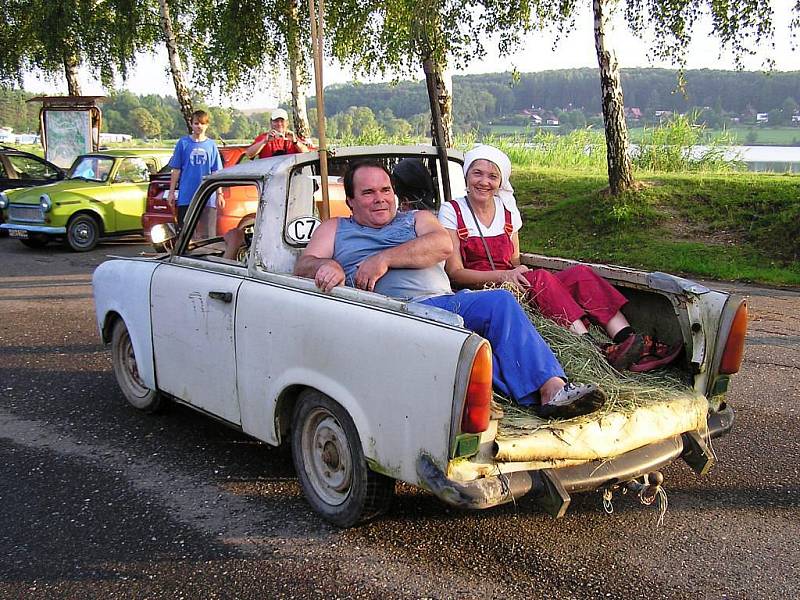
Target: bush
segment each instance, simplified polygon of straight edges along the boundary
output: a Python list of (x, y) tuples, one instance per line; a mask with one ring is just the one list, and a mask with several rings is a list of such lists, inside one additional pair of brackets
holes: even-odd
[(734, 141), (732, 136), (726, 132), (712, 137), (707, 135), (705, 126), (697, 124), (697, 113), (688, 116), (677, 115), (665, 123), (650, 129), (644, 128), (641, 142), (633, 156), (634, 166), (640, 170), (654, 172), (728, 172), (744, 169), (741, 161), (727, 156), (725, 147), (733, 145)]

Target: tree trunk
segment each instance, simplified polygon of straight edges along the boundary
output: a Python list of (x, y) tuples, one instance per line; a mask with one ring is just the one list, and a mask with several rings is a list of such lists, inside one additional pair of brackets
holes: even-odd
[(610, 2), (606, 0), (593, 0), (595, 44), (600, 72), (603, 116), (604, 120), (607, 151), (608, 176), (611, 194), (616, 195), (634, 186), (634, 182), (630, 158), (628, 151), (629, 142), (627, 128), (625, 120), (623, 94), (617, 58), (610, 40)]
[(68, 94), (71, 96), (82, 96), (82, 91), (78, 76), (78, 72), (79, 62), (77, 56), (72, 52), (64, 54), (64, 62), (65, 76), (68, 88)]
[[(432, 83), (429, 87), (429, 99), (432, 105), (435, 100), (438, 104), (441, 120), (443, 139), (438, 141), (444, 147), (453, 147), (452, 116), (452, 78), (443, 67), (430, 58), (423, 58), (423, 68), (427, 80), (432, 78)], [(436, 124), (432, 122), (431, 130), (433, 139), (437, 141)], [(432, 110), (432, 121), (434, 116)]]
[(192, 132), (191, 125), (193, 109), (189, 90), (186, 82), (182, 64), (178, 51), (177, 43), (172, 24), (168, 2), (168, 0), (159, 0), (161, 21), (165, 44), (167, 49), (172, 77), (173, 79), (177, 99), (189, 133)]
[(298, 9), (296, 0), (290, 0), (287, 33), (286, 37), (289, 67), (291, 82), (292, 114), (295, 132), (301, 139), (310, 136), (310, 129), (307, 114), (307, 99), (306, 88), (308, 81), (306, 69), (300, 47), (298, 38), (299, 26), (297, 13)]

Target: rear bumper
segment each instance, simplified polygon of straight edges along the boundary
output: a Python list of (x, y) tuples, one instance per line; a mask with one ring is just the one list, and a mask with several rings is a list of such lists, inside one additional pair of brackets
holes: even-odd
[(23, 224), (4, 223), (0, 225), (0, 229), (7, 230), (22, 230), (30, 232), (54, 235), (62, 235), (66, 233), (66, 227), (38, 226), (39, 225)]
[[(533, 496), (552, 516), (563, 516), (570, 502), (570, 493), (593, 491), (617, 485), (660, 469), (681, 457), (698, 473), (706, 474), (714, 464), (713, 456), (698, 432), (688, 432), (626, 453), (609, 460), (598, 460), (571, 467), (512, 472), (465, 482), (449, 480), (428, 455), (422, 455), (417, 461), (417, 473), (425, 487), (447, 504), (466, 509), (483, 509), (513, 501), (525, 496)], [(715, 438), (727, 433), (733, 425), (734, 411), (729, 407), (709, 417), (709, 436)]]

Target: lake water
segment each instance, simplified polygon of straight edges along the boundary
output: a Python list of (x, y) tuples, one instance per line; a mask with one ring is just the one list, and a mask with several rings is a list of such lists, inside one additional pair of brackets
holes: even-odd
[(800, 172), (800, 147), (794, 146), (732, 146), (726, 153), (726, 157), (743, 161), (751, 171), (794, 172)]

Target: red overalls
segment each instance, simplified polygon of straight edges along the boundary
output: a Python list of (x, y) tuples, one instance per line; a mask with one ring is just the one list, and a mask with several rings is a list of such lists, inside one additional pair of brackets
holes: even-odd
[[(544, 269), (529, 270), (523, 274), (530, 284), (525, 296), (526, 300), (536, 305), (543, 315), (567, 327), (576, 321), (588, 317), (604, 327), (628, 300), (623, 295), (590, 268), (583, 265), (575, 265), (563, 271), (552, 273)], [(470, 236), (457, 201), (451, 201), (457, 220), (460, 254), (465, 268), (483, 271), (492, 270), (480, 236)], [(505, 209), (505, 225), (503, 234), (484, 238), (497, 270), (511, 270), (516, 267), (510, 262), (514, 252), (512, 238), (513, 228), (510, 210)]]

